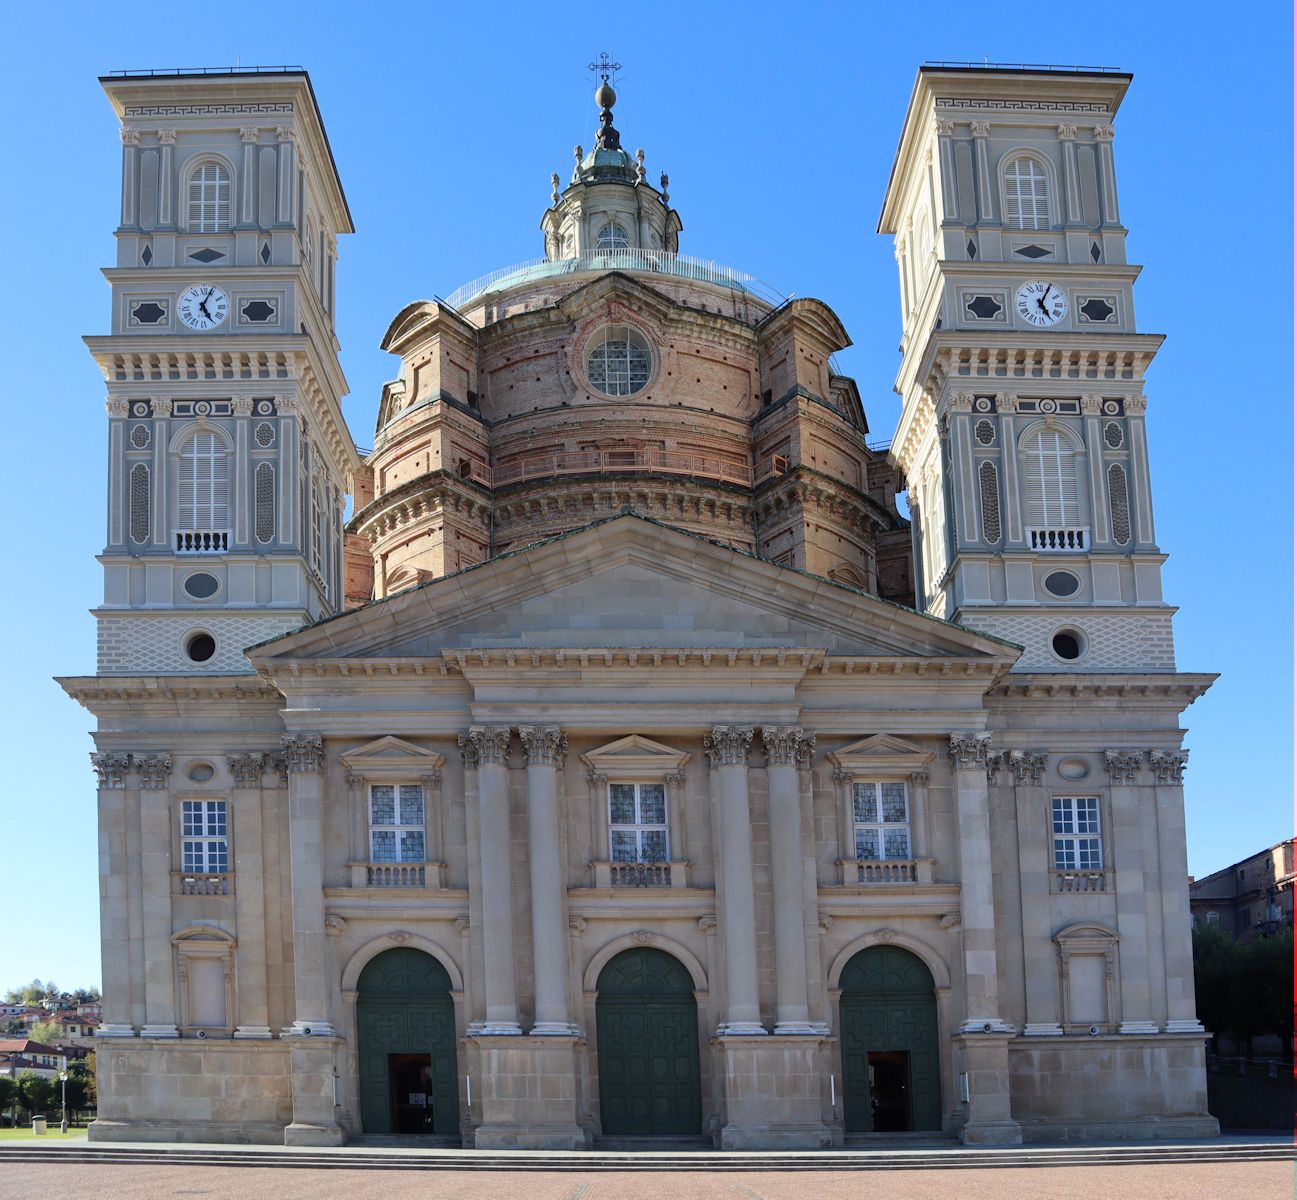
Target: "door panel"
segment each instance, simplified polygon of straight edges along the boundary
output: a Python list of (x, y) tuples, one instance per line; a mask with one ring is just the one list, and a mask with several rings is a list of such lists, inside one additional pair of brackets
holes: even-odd
[(453, 1004), (449, 997), (414, 1000), (382, 997), (372, 998), (362, 994), (357, 1003), (358, 1054), (360, 1074), (362, 1132), (375, 1134), (394, 1133), (388, 1061), (389, 1054), (423, 1054), (429, 1057), (433, 1114), (432, 1133), (457, 1137), (459, 1128), (455, 1030)]
[(692, 997), (678, 999), (623, 996), (599, 997), (596, 1012), (602, 1127), (604, 1134), (629, 1136), (696, 1135), (701, 1131), (701, 1106), (696, 1007)]

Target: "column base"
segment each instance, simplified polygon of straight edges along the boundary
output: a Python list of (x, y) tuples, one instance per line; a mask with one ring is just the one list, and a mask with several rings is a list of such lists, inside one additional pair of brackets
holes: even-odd
[(237, 1039), (268, 1039), (274, 1035), (268, 1026), (250, 1025), (241, 1025), (236, 1028), (232, 1036)]
[(1118, 1032), (1123, 1035), (1156, 1035), (1159, 1031), (1155, 1022), (1144, 1020), (1133, 1020), (1131, 1021), (1123, 1021), (1120, 1026)]
[(1197, 1018), (1168, 1021), (1165, 1027), (1165, 1032), (1169, 1034), (1205, 1034), (1206, 1030)]
[(720, 1039), (727, 1120), (719, 1138), (722, 1150), (785, 1149), (819, 1149), (832, 1147), (834, 1134), (824, 1118), (829, 1111), (828, 1066), (821, 1061), (821, 1038), (805, 1036), (781, 1037), (727, 1035)]
[(476, 1029), (467, 1030), (468, 1036), (477, 1037), (521, 1036), (522, 1032), (520, 1025), (516, 1022), (481, 1022)]
[(1034, 1023), (1028, 1022), (1023, 1029), (1023, 1035), (1029, 1037), (1063, 1037), (1063, 1029), (1056, 1023)]
[(283, 1028), (281, 1037), (321, 1037), (334, 1038), (338, 1036), (331, 1023), (324, 1020), (297, 1020), (289, 1027)]
[(829, 1033), (828, 1025), (822, 1022), (800, 1021), (777, 1022), (772, 1034), (776, 1036), (804, 1036), (827, 1037)]
[(722, 1037), (734, 1036), (739, 1037), (753, 1037), (768, 1036), (768, 1031), (758, 1022), (726, 1022), (719, 1025), (717, 1031), (717, 1036)]
[(140, 1031), (139, 1036), (143, 1038), (167, 1038), (174, 1039), (180, 1036), (177, 1026), (173, 1024), (145, 1024)]
[(995, 1016), (970, 1016), (962, 1022), (958, 1030), (958, 1034), (1016, 1034), (1016, 1027)]
[(338, 1146), (345, 1143), (346, 1137), (344, 1130), (336, 1124), (315, 1124), (294, 1122), (284, 1128), (283, 1141), (285, 1146)]
[(555, 1036), (570, 1037), (580, 1037), (580, 1031), (576, 1025), (570, 1022), (536, 1022), (528, 1032), (530, 1036), (551, 1037)]
[(983, 1032), (983, 1025), (994, 1022), (990, 1018), (973, 1022), (977, 1027), (975, 1032), (958, 1034), (954, 1041), (957, 1051), (958, 1070), (961, 1075), (961, 1095), (964, 1100), (966, 1118), (960, 1133), (961, 1140), (968, 1145), (1018, 1145), (1022, 1143), (1022, 1128), (1011, 1112), (1009, 1049), (1010, 1041), (1018, 1042), (1010, 1025), (1007, 1032)]
[(577, 1037), (553, 1034), (522, 1038), (515, 1033), (503, 1035), (479, 1034), (474, 1041), (475, 1051), (474, 1106), (481, 1117), (472, 1137), (475, 1149), (585, 1150), (586, 1138), (578, 1119), (576, 1055)]
[(132, 1025), (111, 1023), (98, 1026), (95, 1032), (95, 1037), (106, 1038), (136, 1038), (136, 1031)]

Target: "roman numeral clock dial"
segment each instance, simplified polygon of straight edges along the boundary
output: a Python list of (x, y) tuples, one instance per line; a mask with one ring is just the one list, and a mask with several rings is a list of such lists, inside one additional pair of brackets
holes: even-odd
[(1016, 306), (1018, 314), (1023, 320), (1036, 327), (1050, 327), (1056, 325), (1065, 318), (1068, 312), (1068, 302), (1065, 292), (1052, 282), (1038, 280), (1024, 283), (1016, 291)]
[(188, 328), (200, 331), (209, 331), (225, 322), (229, 309), (229, 299), (225, 292), (214, 284), (195, 284), (185, 289), (178, 298), (177, 311), (181, 321)]

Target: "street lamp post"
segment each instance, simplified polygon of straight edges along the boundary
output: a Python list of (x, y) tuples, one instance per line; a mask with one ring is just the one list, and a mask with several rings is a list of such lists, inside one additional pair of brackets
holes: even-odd
[(62, 1110), (61, 1133), (65, 1135), (67, 1134), (69, 1126), (67, 1115), (66, 1094), (66, 1084), (68, 1079), (67, 1060), (66, 1055), (62, 1059), (62, 1068), (59, 1073), (59, 1078), (61, 1082), (62, 1098)]

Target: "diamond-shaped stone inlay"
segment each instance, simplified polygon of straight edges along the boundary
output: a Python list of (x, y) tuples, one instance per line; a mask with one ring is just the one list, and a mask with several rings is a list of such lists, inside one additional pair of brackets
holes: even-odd
[(992, 319), (1000, 313), (1003, 306), (991, 296), (981, 295), (975, 297), (965, 305), (967, 309), (977, 319), (987, 320)]
[(275, 314), (275, 306), (263, 300), (251, 300), (242, 306), (241, 313), (245, 320), (256, 323), (263, 323), (269, 321)]
[(1035, 244), (1025, 246), (1015, 249), (1015, 254), (1031, 259), (1037, 259), (1048, 256), (1052, 254), (1052, 250), (1046, 248)]
[(141, 259), (146, 267), (150, 265), (154, 256), (150, 245), (146, 244), (141, 253)]
[(970, 260), (977, 258), (977, 247), (975, 241), (970, 238), (967, 243), (967, 252)]
[(261, 260), (265, 266), (271, 262), (271, 250), (268, 242), (263, 242), (260, 253)]
[(1102, 256), (1102, 252), (1097, 242), (1092, 242), (1090, 254), (1093, 262), (1098, 263)]
[(1115, 309), (1101, 298), (1094, 297), (1090, 299), (1080, 307), (1080, 311), (1087, 321), (1099, 323), (1106, 322), (1113, 314)]
[(226, 257), (223, 252), (210, 248), (205, 248), (189, 253), (188, 257), (193, 260), (206, 264)]

